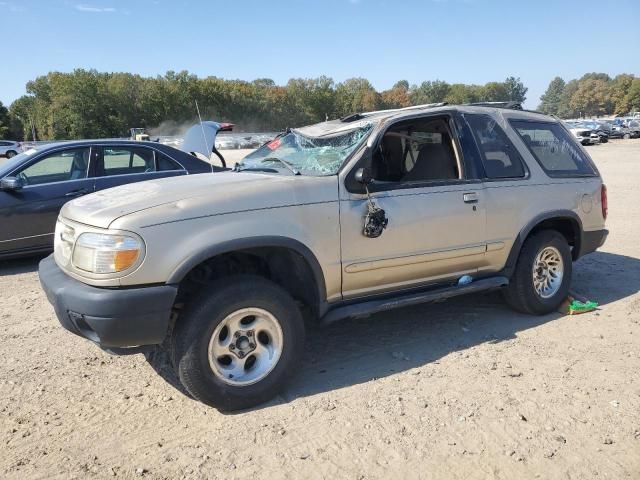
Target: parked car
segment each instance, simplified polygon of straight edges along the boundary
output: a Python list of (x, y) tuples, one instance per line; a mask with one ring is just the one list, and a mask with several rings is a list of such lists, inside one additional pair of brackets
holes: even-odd
[(626, 125), (629, 130), (629, 134), (631, 138), (639, 138), (640, 136), (640, 121), (632, 119), (628, 121)]
[(220, 150), (235, 149), (239, 148), (238, 143), (236, 137), (229, 135), (219, 135), (216, 140), (216, 148)]
[[(0, 166), (0, 215), (2, 222), (0, 233), (0, 258), (16, 257), (52, 250), (55, 225), (61, 207), (69, 200), (93, 192), (120, 185), (160, 178), (222, 170), (179, 150), (153, 142), (119, 141), (104, 141), (96, 140), (59, 143), (33, 148), (16, 156)], [(130, 191), (136, 191), (139, 187), (131, 186)]]
[(11, 158), (22, 152), (22, 147), (19, 142), (4, 140), (0, 140), (0, 156), (5, 156), (3, 157)]
[(591, 121), (580, 122), (579, 126), (590, 129), (592, 132), (592, 138), (594, 134), (597, 136), (597, 143), (607, 143), (609, 138), (609, 134), (612, 130), (611, 125), (605, 122)]
[(593, 144), (596, 137), (596, 135), (592, 136), (593, 132), (589, 129), (581, 126), (578, 124), (568, 124), (567, 127), (571, 133), (581, 145), (585, 146)]
[(136, 353), (154, 345), (165, 345), (185, 389), (196, 399), (224, 410), (247, 408), (272, 398), (302, 366), (306, 320), (325, 324), (404, 306), (499, 289), (514, 309), (538, 316), (555, 312), (568, 295), (574, 261), (602, 246), (606, 238), (607, 191), (590, 157), (556, 118), (537, 113), (501, 108), (448, 105), (364, 113), (285, 132), (243, 159), (234, 171), (144, 182), (135, 189), (128, 186), (98, 192), (65, 204), (56, 225), (55, 254), (40, 262), (40, 281), (63, 327), (114, 353)]
[(615, 118), (612, 122), (612, 127), (617, 137), (627, 139), (631, 138), (632, 133), (625, 120), (621, 118)]

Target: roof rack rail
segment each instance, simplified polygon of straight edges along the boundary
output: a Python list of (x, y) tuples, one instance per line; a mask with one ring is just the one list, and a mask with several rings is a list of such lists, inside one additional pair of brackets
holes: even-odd
[(406, 107), (391, 109), (387, 109), (375, 111), (358, 113), (352, 113), (347, 115), (340, 118), (340, 121), (347, 123), (365, 118), (368, 116), (386, 112), (397, 112), (418, 109), (434, 108), (448, 105), (448, 102), (439, 102), (437, 103), (433, 103), (417, 105)]
[(347, 123), (350, 122), (363, 119), (365, 117), (360, 113), (352, 113), (347, 115), (340, 118), (340, 121)]
[(494, 101), (490, 102), (475, 102), (464, 104), (470, 106), (481, 106), (499, 108), (509, 109), (516, 110), (523, 110), (522, 106), (520, 102), (512, 101)]

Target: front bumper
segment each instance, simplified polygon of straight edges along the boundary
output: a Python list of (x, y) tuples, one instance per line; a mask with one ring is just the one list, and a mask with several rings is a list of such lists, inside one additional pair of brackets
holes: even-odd
[(75, 334), (97, 343), (101, 348), (124, 348), (158, 344), (162, 343), (167, 333), (171, 311), (177, 292), (177, 286), (166, 285), (135, 288), (125, 288), (115, 289), (94, 287), (78, 281), (68, 276), (56, 265), (52, 254), (40, 262), (39, 269), (40, 282), (63, 327)]

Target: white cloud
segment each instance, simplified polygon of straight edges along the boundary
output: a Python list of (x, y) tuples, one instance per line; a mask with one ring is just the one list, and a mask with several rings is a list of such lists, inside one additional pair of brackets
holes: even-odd
[(74, 7), (79, 11), (83, 12), (100, 13), (112, 13), (116, 12), (116, 9), (112, 7), (99, 7), (91, 5), (83, 4), (78, 4)]

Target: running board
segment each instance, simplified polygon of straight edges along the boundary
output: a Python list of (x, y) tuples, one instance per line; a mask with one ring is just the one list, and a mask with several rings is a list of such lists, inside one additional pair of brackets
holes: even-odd
[(401, 295), (389, 298), (365, 301), (337, 307), (329, 311), (321, 320), (322, 325), (326, 325), (343, 319), (386, 311), (398, 308), (414, 305), (442, 300), (461, 295), (497, 289), (508, 285), (509, 281), (507, 277), (499, 276), (476, 280), (469, 284), (435, 288), (425, 291)]

